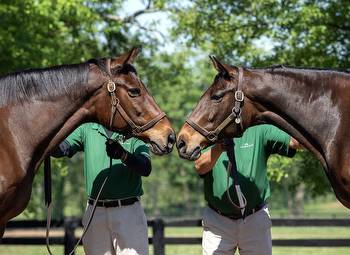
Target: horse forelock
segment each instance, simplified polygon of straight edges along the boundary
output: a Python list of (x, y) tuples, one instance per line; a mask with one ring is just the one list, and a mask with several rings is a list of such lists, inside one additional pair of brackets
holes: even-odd
[(89, 66), (87, 62), (82, 64), (64, 65), (40, 69), (31, 69), (13, 73), (2, 77), (0, 77), (0, 106), (4, 105), (28, 101), (35, 98), (42, 99), (48, 99), (51, 97), (62, 95), (75, 96), (83, 91), (80, 85), (87, 83), (88, 79)]

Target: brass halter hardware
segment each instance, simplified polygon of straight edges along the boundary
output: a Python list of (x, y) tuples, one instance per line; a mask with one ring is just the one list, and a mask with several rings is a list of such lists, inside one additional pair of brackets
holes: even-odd
[(118, 111), (123, 118), (130, 126), (132, 130), (132, 134), (135, 135), (139, 134), (149, 129), (157, 123), (167, 115), (163, 112), (162, 112), (156, 116), (144, 125), (140, 126), (134, 123), (134, 122), (128, 115), (124, 109), (121, 105), (119, 100), (117, 98), (115, 93), (116, 89), (116, 85), (113, 81), (109, 81), (107, 84), (107, 89), (111, 97), (111, 113), (110, 117), (109, 128), (111, 129), (113, 122), (116, 110), (118, 110)]
[(232, 109), (231, 114), (227, 117), (219, 124), (215, 130), (211, 130), (209, 131), (203, 127), (193, 121), (189, 118), (186, 121), (190, 126), (205, 137), (210, 141), (214, 143), (218, 140), (218, 137), (221, 131), (229, 124), (234, 120), (235, 124), (240, 126), (241, 130), (242, 128), (242, 119), (241, 115), (242, 111), (242, 105), (244, 101), (244, 94), (242, 90), (243, 74), (243, 69), (240, 67), (238, 67), (238, 78), (237, 89), (235, 92), (235, 99), (234, 106)]

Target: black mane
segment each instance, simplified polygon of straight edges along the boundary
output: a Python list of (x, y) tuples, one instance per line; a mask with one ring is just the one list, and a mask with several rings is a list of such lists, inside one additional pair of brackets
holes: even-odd
[(89, 65), (87, 61), (87, 63), (57, 66), (48, 68), (38, 69), (31, 69), (13, 73), (0, 77), (0, 106), (12, 103), (28, 101), (35, 98), (40, 99), (44, 99), (64, 94), (70, 95), (72, 96), (81, 93), (81, 85), (86, 84), (88, 79)]
[(288, 70), (294, 70), (292, 69), (299, 71), (325, 71), (334, 72), (345, 73), (349, 74), (350, 72), (350, 70), (349, 69), (345, 69), (337, 68), (336, 69), (328, 68), (308, 67), (298, 67), (282, 64), (276, 64), (278, 65), (273, 65), (266, 68), (265, 69), (273, 71), (278, 69), (281, 70), (285, 69)]

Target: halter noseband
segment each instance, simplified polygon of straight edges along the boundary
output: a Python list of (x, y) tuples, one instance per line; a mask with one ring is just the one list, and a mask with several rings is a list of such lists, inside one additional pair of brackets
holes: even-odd
[[(116, 89), (116, 83), (111, 80), (107, 82), (107, 89), (110, 95), (111, 99), (111, 113), (110, 117), (109, 128), (111, 129), (114, 118), (114, 116), (117, 109), (118, 111), (123, 118), (128, 124), (131, 128), (133, 136), (141, 133), (149, 129), (157, 123), (167, 115), (163, 112), (160, 113), (144, 125), (140, 126), (136, 124), (135, 123), (128, 115), (124, 109), (121, 105), (119, 99), (117, 98), (115, 93)], [(112, 76), (110, 70), (110, 59), (108, 59), (107, 62), (107, 68), (109, 77), (112, 79)]]
[(241, 119), (242, 106), (244, 99), (244, 94), (242, 90), (243, 73), (243, 69), (240, 67), (238, 67), (238, 78), (237, 89), (235, 92), (235, 103), (233, 108), (232, 109), (231, 114), (222, 121), (215, 130), (209, 131), (203, 127), (193, 121), (189, 118), (186, 121), (191, 127), (201, 134), (207, 139), (212, 142), (216, 142), (218, 140), (218, 136), (223, 129), (230, 123), (234, 120), (236, 125), (239, 125), (242, 130), (242, 117)]

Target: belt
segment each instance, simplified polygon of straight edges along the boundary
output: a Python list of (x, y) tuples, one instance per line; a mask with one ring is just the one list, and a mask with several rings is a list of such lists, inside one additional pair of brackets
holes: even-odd
[(215, 207), (208, 203), (208, 207), (215, 211), (217, 213), (225, 217), (235, 220), (242, 219), (260, 210), (266, 206), (268, 204), (265, 202), (261, 204), (252, 209), (244, 211), (244, 215), (240, 214), (242, 213), (234, 214), (229, 214), (223, 213)]
[[(98, 200), (96, 206), (101, 207), (118, 207), (125, 206), (133, 204), (138, 201), (139, 201), (139, 198), (137, 197), (133, 197), (131, 198), (115, 200)], [(94, 204), (95, 200), (89, 197), (88, 202), (91, 206), (92, 205)]]

